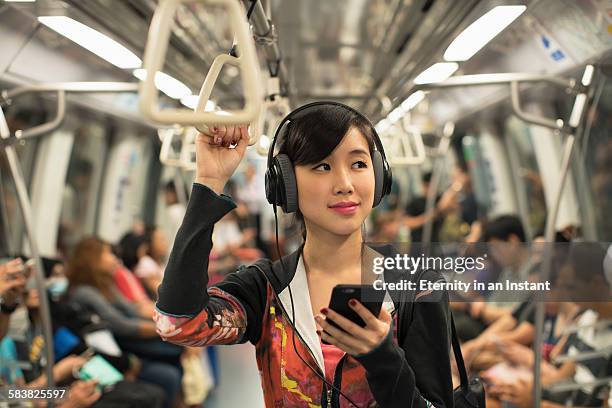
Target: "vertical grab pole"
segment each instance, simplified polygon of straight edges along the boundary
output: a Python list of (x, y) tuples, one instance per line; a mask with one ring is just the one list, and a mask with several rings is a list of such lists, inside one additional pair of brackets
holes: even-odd
[[(53, 341), (50, 310), (48, 297), (46, 291), (43, 265), (39, 253), (33, 227), (32, 216), (32, 210), (18, 157), (13, 146), (9, 145), (4, 147), (12, 177), (15, 185), (20, 207), (23, 217), (30, 247), (31, 254), (36, 263), (35, 273), (34, 275), (40, 300), (41, 316), (46, 353), (47, 363), (45, 368), (45, 372), (47, 377), (47, 387), (51, 388), (54, 387), (54, 381), (52, 368), (54, 363)], [(5, 139), (10, 139), (10, 132), (2, 109), (0, 107), (0, 138)], [(49, 399), (48, 406), (53, 408), (53, 401)]]
[[(569, 134), (564, 144), (563, 153), (560, 171), (560, 179), (555, 192), (553, 204), (549, 215), (546, 222), (545, 235), (546, 250), (545, 250), (541, 281), (544, 282), (549, 279), (552, 267), (552, 245), (555, 240), (555, 233), (556, 221), (571, 160), (575, 138), (574, 134)], [(545, 311), (543, 299), (536, 303), (535, 316), (536, 337), (534, 343), (534, 376), (533, 389), (534, 407), (539, 408), (542, 393), (541, 386), (541, 369), (542, 351), (540, 345), (543, 340), (544, 314)]]
[(423, 245), (425, 250), (424, 255), (429, 255), (433, 229), (433, 220), (438, 186), (441, 178), (441, 174), (443, 169), (444, 159), (450, 146), (450, 141), (451, 137), (454, 132), (454, 124), (447, 122), (444, 127), (442, 136), (436, 153), (429, 190), (426, 199), (426, 222), (423, 228)]

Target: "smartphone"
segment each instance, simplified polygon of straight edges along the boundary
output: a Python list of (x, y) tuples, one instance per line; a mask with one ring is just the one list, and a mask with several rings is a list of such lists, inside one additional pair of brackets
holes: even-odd
[(79, 373), (80, 380), (87, 380), (94, 379), (98, 381), (98, 386), (102, 388), (113, 385), (122, 380), (123, 380), (123, 375), (105, 359), (99, 355), (95, 355), (84, 364)]
[[(380, 291), (376, 290), (370, 285), (350, 285), (343, 284), (333, 287), (329, 308), (343, 316), (361, 327), (365, 327), (365, 323), (362, 319), (349, 305), (349, 300), (354, 299), (360, 302), (375, 316), (379, 315), (383, 302), (385, 291)], [(329, 323), (334, 326), (338, 327), (330, 318)]]

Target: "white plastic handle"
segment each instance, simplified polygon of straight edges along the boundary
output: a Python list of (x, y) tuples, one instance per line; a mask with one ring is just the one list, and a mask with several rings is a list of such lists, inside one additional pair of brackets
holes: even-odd
[(288, 99), (284, 97), (279, 97), (277, 96), (274, 101), (269, 100), (264, 104), (265, 108), (262, 116), (265, 120), (262, 129), (264, 135), (265, 133), (268, 137), (267, 143), (263, 144), (261, 138), (257, 145), (257, 153), (262, 156), (267, 156), (274, 135), (277, 127), (282, 119), (289, 114), (290, 110)]
[(173, 158), (171, 157), (172, 147), (172, 143), (174, 139), (180, 133), (175, 129), (159, 129), (158, 134), (162, 142), (159, 158), (160, 158), (160, 162), (164, 165), (172, 167), (184, 167), (180, 159)]
[[(240, 69), (244, 91), (245, 105), (242, 110), (230, 111), (225, 114), (201, 111), (195, 112), (188, 109), (166, 109), (160, 110), (158, 104), (158, 92), (154, 83), (155, 74), (147, 75), (140, 85), (140, 107), (144, 116), (153, 121), (164, 124), (197, 125), (230, 125), (252, 123), (259, 115), (264, 94), (259, 63), (243, 6), (239, 0), (198, 0), (207, 4), (224, 6), (228, 10), (230, 24), (234, 32), (240, 57), (218, 56), (211, 67), (220, 70), (223, 64), (233, 58), (238, 61), (233, 61)], [(176, 10), (181, 3), (194, 0), (161, 0), (151, 22), (145, 51), (143, 68), (149, 73), (155, 73), (162, 69), (168, 46), (171, 28)], [(214, 77), (210, 71), (206, 77)], [(218, 72), (214, 76), (215, 81), (218, 76)]]
[(389, 162), (391, 166), (399, 167), (423, 164), (426, 157), (424, 144), (421, 133), (418, 127), (412, 126), (402, 123), (402, 127), (395, 126), (391, 127), (390, 144)]
[(181, 152), (180, 155), (180, 159), (183, 169), (187, 171), (195, 171), (197, 167), (197, 164), (195, 160), (196, 145), (195, 142), (197, 135), (197, 130), (194, 128), (187, 128), (184, 134)]
[[(206, 104), (210, 99), (212, 91), (224, 64), (228, 64), (238, 66), (243, 62), (242, 57), (236, 57), (225, 54), (221, 54), (216, 57), (211, 66), (208, 72), (201, 88), (197, 105), (195, 109), (195, 113), (201, 113), (205, 111)], [(255, 145), (260, 138), (262, 131), (263, 117), (265, 113), (261, 102), (257, 106), (257, 116), (250, 123), (250, 130), (249, 145)], [(208, 133), (208, 126), (211, 123), (201, 123), (195, 127), (201, 132)], [(227, 117), (229, 113), (225, 113), (222, 117)], [(241, 124), (236, 121), (231, 124)], [(256, 67), (260, 68), (258, 62)], [(222, 124), (218, 122), (216, 124)]]

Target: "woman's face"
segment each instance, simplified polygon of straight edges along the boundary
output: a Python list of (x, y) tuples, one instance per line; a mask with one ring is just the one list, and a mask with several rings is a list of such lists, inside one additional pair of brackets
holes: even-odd
[(352, 127), (329, 156), (320, 162), (310, 165), (296, 165), (295, 169), (298, 191), (299, 208), (304, 217), (305, 223), (308, 231), (313, 231), (318, 229), (338, 235), (348, 235), (359, 229), (362, 223), (371, 211), (374, 197), (375, 178), (370, 154), (366, 139), (357, 128)]
[(112, 252), (110, 246), (105, 245), (100, 257), (100, 261), (99, 266), (101, 271), (110, 276), (113, 276), (119, 265), (119, 262), (115, 255)]

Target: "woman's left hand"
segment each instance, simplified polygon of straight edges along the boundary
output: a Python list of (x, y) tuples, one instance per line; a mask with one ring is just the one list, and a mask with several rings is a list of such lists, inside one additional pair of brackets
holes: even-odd
[[(353, 298), (348, 305), (364, 320), (366, 327), (361, 327), (341, 315), (330, 309), (322, 307), (321, 312), (325, 317), (319, 315), (315, 316), (315, 319), (323, 331), (321, 333), (321, 339), (341, 349), (352, 356), (360, 355), (369, 353), (382, 343), (388, 334), (390, 329), (392, 319), (390, 314), (383, 307), (378, 317), (373, 314), (361, 303)], [(341, 329), (330, 324), (327, 320), (331, 320), (337, 324)]]

